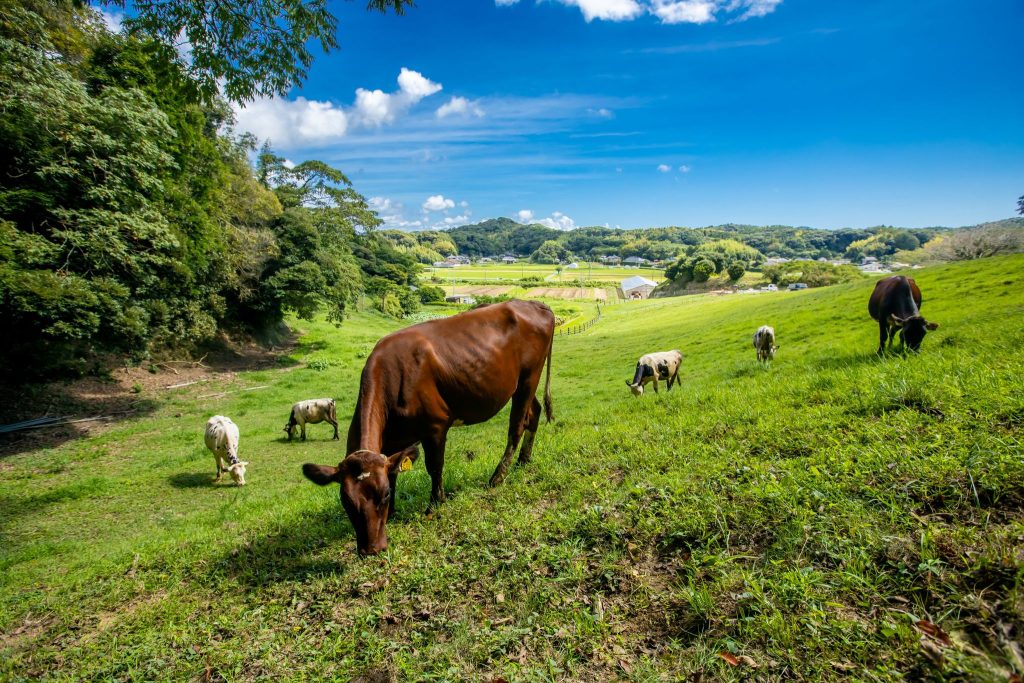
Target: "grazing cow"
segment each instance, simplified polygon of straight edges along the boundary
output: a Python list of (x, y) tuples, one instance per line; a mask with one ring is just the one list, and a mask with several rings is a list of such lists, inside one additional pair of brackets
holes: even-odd
[(284, 430), (288, 435), (288, 440), (291, 442), (296, 425), (300, 427), (302, 440), (306, 441), (306, 425), (320, 423), (326, 421), (332, 425), (334, 429), (333, 441), (339, 439), (335, 400), (327, 398), (300, 401), (294, 404), (291, 409), (289, 420)]
[(919, 312), (922, 300), (920, 290), (913, 279), (900, 275), (895, 275), (878, 281), (870, 298), (868, 308), (871, 317), (879, 322), (880, 338), (878, 353), (882, 354), (885, 349), (887, 338), (890, 349), (897, 330), (899, 330), (901, 345), (917, 353), (928, 330), (936, 330), (939, 324), (927, 321)]
[(417, 454), (416, 443), (422, 444), (428, 473), (432, 479), (431, 507), (445, 500), (442, 479), (447, 433), (452, 426), (484, 422), (495, 415), (512, 399), (506, 449), (491, 479), (491, 487), (502, 483), (521, 439), (520, 464), (529, 461), (541, 411), (536, 393), (546, 360), (547, 374), (544, 391), (544, 409), (549, 422), (552, 417), (550, 374), (555, 318), (549, 307), (536, 301), (511, 301), (478, 307), (448, 318), (419, 323), (388, 335), (378, 342), (363, 368), (356, 408), (348, 431), (347, 456), (337, 467), (303, 464), (304, 475), (319, 486), (339, 482), (341, 501), (355, 530), (359, 554), (376, 554), (387, 548), (386, 520), (394, 512), (397, 475), (409, 469)]
[(757, 354), (757, 360), (760, 362), (766, 362), (773, 359), (778, 347), (775, 343), (775, 332), (773, 327), (765, 325), (759, 328), (755, 333), (753, 337), (753, 345)]
[(224, 416), (217, 415), (210, 418), (206, 425), (205, 436), (205, 445), (214, 454), (217, 467), (216, 482), (221, 479), (222, 472), (227, 471), (238, 486), (244, 486), (247, 462), (238, 460), (239, 429), (232, 420)]
[(651, 353), (643, 356), (638, 360), (632, 382), (625, 380), (634, 396), (641, 396), (644, 392), (644, 386), (653, 381), (655, 393), (658, 393), (658, 380), (667, 380), (667, 387), (669, 391), (678, 380), (678, 372), (682, 359), (682, 353), (676, 349), (671, 351)]

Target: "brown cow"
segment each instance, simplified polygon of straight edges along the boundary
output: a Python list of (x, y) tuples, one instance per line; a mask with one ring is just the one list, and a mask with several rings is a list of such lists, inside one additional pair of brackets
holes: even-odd
[(902, 345), (913, 351), (918, 351), (927, 331), (937, 329), (939, 324), (926, 321), (919, 311), (922, 300), (920, 290), (913, 279), (900, 275), (895, 275), (881, 280), (877, 282), (868, 304), (869, 313), (879, 324), (880, 333), (879, 354), (884, 352), (887, 339), (890, 349), (898, 328)]
[(512, 399), (506, 449), (490, 480), (492, 487), (503, 482), (520, 439), (519, 463), (529, 461), (542, 407), (535, 396), (546, 359), (547, 371), (544, 393), (544, 409), (549, 422), (552, 416), (550, 385), (554, 316), (549, 306), (533, 301), (511, 301), (479, 307), (448, 318), (420, 323), (388, 335), (379, 341), (364, 366), (355, 412), (349, 427), (346, 457), (337, 467), (303, 464), (304, 475), (318, 485), (341, 483), (340, 499), (354, 527), (359, 554), (376, 554), (387, 548), (386, 520), (394, 511), (394, 492), (399, 472), (409, 469), (416, 456), (416, 443), (423, 445), (427, 470), (432, 480), (431, 506), (444, 501), (442, 478), (447, 433), (452, 426), (480, 423), (492, 418)]

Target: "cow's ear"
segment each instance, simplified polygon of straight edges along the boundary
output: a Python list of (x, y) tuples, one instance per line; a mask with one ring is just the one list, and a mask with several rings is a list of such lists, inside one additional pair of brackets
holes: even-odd
[(939, 328), (939, 324), (934, 322), (928, 322), (925, 327), (929, 330), (933, 331)]
[(340, 471), (339, 467), (326, 466), (307, 463), (302, 466), (303, 473), (309, 480), (318, 485), (325, 486), (333, 482), (341, 482)]
[(417, 446), (413, 445), (388, 457), (388, 470), (392, 473), (398, 473), (408, 471), (412, 469), (412, 463), (417, 459), (419, 452)]

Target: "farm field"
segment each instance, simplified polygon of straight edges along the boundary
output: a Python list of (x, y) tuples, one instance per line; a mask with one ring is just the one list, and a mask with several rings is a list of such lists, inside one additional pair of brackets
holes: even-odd
[[(203, 384), (171, 390), (143, 390), (155, 409), (91, 437), (33, 451), (8, 442), (0, 453), (0, 679), (109, 680), (665, 680), (1006, 680), (1024, 670), (1019, 643), (1024, 640), (1024, 255), (927, 268), (913, 273), (924, 294), (923, 314), (941, 327), (927, 335), (920, 354), (875, 356), (879, 329), (865, 311), (873, 280), (776, 296), (692, 296), (625, 303), (604, 309), (601, 322), (583, 334), (556, 338), (552, 371), (555, 423), (540, 425), (532, 463), (512, 470), (504, 487), (486, 488), (505, 439), (507, 410), (488, 423), (450, 432), (446, 462), (447, 502), (428, 517), (429, 479), (420, 461), (399, 482), (388, 551), (360, 561), (336, 488), (320, 489), (301, 477), (302, 462), (337, 463), (345, 454), (326, 424), (309, 426), (309, 442), (286, 442), (282, 428), (294, 400), (333, 395), (343, 427), (348, 424), (365, 356), (396, 322), (358, 313), (339, 330), (324, 322), (297, 324), (303, 334), (292, 358), (305, 365), (233, 374), (221, 388)], [(214, 459), (202, 444), (203, 424), (214, 413), (229, 415), (241, 427), (241, 458), (249, 461), (246, 488), (213, 483)], [(682, 387), (634, 399), (624, 385), (641, 353), (673, 348), (683, 351)], [(758, 366), (749, 339), (760, 324), (774, 324), (780, 348), (773, 365)], [(210, 397), (210, 393), (257, 386), (264, 390)]]
[(604, 301), (608, 299), (608, 295), (606, 289), (584, 288), (537, 287), (529, 289), (526, 293), (526, 297), (531, 298), (547, 298), (571, 300), (595, 300)]

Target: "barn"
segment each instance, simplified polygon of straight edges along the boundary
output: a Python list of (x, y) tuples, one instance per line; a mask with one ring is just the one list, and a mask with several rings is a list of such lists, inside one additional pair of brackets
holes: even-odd
[(657, 283), (641, 276), (633, 276), (622, 281), (620, 287), (625, 298), (630, 299), (644, 299), (648, 298), (657, 285)]

